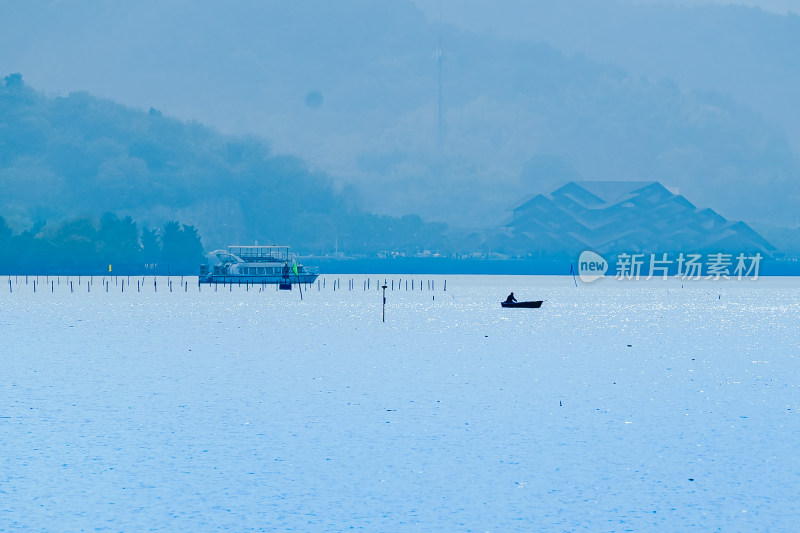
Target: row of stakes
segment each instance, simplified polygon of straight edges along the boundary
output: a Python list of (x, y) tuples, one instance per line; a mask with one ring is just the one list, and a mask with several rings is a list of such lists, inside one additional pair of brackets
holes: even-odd
[[(382, 286), (379, 278), (375, 280), (374, 286), (376, 290), (384, 289), (413, 291), (418, 290), (423, 291), (425, 287), (429, 291), (435, 291), (435, 280), (419, 280), (398, 278), (396, 285), (394, 279), (384, 279)], [(120, 287), (121, 292), (125, 292), (127, 282), (128, 290), (132, 290), (133, 282), (130, 276), (124, 277), (116, 276), (110, 277), (100, 276), (100, 282), (106, 293), (109, 289), (112, 280), (116, 288)], [(251, 287), (263, 291), (271, 284), (247, 282), (222, 282), (222, 287), (232, 291), (234, 286), (240, 287), (244, 286), (247, 292)], [(95, 280), (95, 276), (76, 276), (78, 288), (82, 285), (82, 277), (85, 282), (86, 290), (90, 293)], [(49, 285), (52, 293), (61, 283), (61, 277), (59, 276), (52, 280), (50, 276), (44, 276), (45, 286)], [(14, 285), (20, 286), (20, 276), (14, 276), (14, 284), (10, 275), (8, 281), (9, 292), (14, 293)], [(41, 288), (40, 276), (32, 277), (33, 293), (37, 292), (37, 286)], [(179, 287), (188, 292), (189, 281), (181, 275)], [(147, 278), (135, 279), (137, 293), (141, 291)], [(318, 279), (316, 283), (318, 292), (326, 288), (326, 278)], [(363, 291), (371, 290), (372, 285), (370, 277), (363, 280)], [(69, 286), (71, 292), (75, 292), (74, 280), (67, 276), (64, 283)], [(341, 279), (337, 278), (333, 282), (333, 291), (342, 290)], [(348, 280), (348, 291), (356, 290), (356, 280), (352, 278)], [(168, 276), (167, 285), (169, 292), (173, 292), (173, 282)], [(157, 277), (153, 277), (153, 284), (154, 292), (158, 291)], [(24, 284), (29, 286), (29, 276), (24, 276)], [(198, 291), (202, 291), (202, 284), (197, 280)], [(314, 284), (303, 284), (308, 291)], [(220, 284), (214, 284), (214, 290), (216, 293)], [(443, 290), (447, 291), (447, 283), (445, 279)], [(275, 285), (277, 291), (279, 287)]]

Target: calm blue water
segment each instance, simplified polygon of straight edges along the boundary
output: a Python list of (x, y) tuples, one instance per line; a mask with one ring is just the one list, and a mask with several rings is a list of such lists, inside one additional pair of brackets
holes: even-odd
[[(400, 290), (406, 279), (395, 275), (395, 291), (387, 290), (386, 323), (381, 322), (381, 298), (372, 275), (369, 291), (363, 290), (365, 277), (342, 276), (340, 289), (333, 291), (333, 277), (303, 293), (203, 287), (160, 279), (157, 294), (148, 277), (139, 293), (112, 280), (107, 293), (98, 277), (88, 293), (84, 279), (70, 291), (63, 277), (50, 293), (47, 283), (0, 285), (0, 497), (0, 531), (210, 531), (345, 531), (623, 531), (662, 530), (792, 531), (800, 515), (794, 499), (800, 476), (798, 454), (800, 280), (764, 278), (746, 282), (603, 282), (575, 287), (572, 278), (464, 276), (441, 277), (414, 278), (416, 290)], [(499, 303), (512, 289), (519, 299), (546, 299), (539, 310), (501, 309)]]

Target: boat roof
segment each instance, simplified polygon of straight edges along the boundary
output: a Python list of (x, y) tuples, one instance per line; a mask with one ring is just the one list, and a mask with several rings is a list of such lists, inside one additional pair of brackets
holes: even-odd
[(229, 253), (236, 256), (244, 261), (284, 261), (289, 259), (289, 246), (281, 245), (232, 245), (228, 247)]
[(273, 245), (231, 245), (227, 247), (230, 248), (253, 249), (257, 248), (261, 249), (262, 248), (284, 248), (288, 249), (290, 246), (284, 245), (271, 244)]

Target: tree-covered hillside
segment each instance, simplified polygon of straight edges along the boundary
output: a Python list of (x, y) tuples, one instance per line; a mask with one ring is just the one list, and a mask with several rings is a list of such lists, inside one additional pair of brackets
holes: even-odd
[(70, 219), (57, 224), (50, 224), (40, 221), (29, 228), (16, 234), (0, 216), (0, 274), (62, 274), (95, 275), (106, 273), (126, 275), (139, 274), (181, 274), (196, 275), (199, 264), (205, 261), (201, 237), (194, 227), (180, 224), (176, 221), (169, 221), (160, 228), (143, 228), (129, 217), (120, 218), (111, 213), (105, 213), (97, 220), (85, 217)]
[(173, 218), (197, 227), (207, 248), (254, 241), (286, 243), (303, 252), (326, 253), (337, 249), (357, 253), (391, 248), (411, 252), (444, 247), (442, 224), (427, 224), (414, 215), (398, 218), (368, 214), (349, 204), (346, 193), (337, 192), (326, 175), (310, 171), (299, 158), (274, 154), (265, 142), (255, 137), (228, 137), (202, 125), (174, 120), (151, 108), (149, 114), (83, 93), (50, 98), (27, 86), (18, 73), (7, 76), (0, 90), (0, 211), (17, 233), (28, 231), (39, 220), (59, 222), (82, 216), (98, 217), (105, 211), (140, 220), (144, 228), (156, 227)]

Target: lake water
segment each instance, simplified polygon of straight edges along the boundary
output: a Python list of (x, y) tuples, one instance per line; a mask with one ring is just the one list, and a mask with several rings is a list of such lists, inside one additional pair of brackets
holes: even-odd
[[(791, 531), (798, 523), (800, 370), (800, 279), (780, 278), (721, 282), (603, 281), (576, 287), (571, 277), (415, 276), (415, 290), (404, 290), (405, 276), (370, 276), (370, 290), (364, 276), (328, 276), (303, 292), (239, 287), (180, 286), (180, 278), (159, 278), (156, 293), (150, 278), (121, 287), (122, 279), (94, 278), (90, 291), (75, 278), (40, 278), (34, 294), (31, 279), (0, 277), (0, 531), (575, 531)], [(544, 299), (542, 309), (502, 309), (498, 303), (513, 289), (518, 299)], [(376, 280), (389, 282), (385, 323)]]

